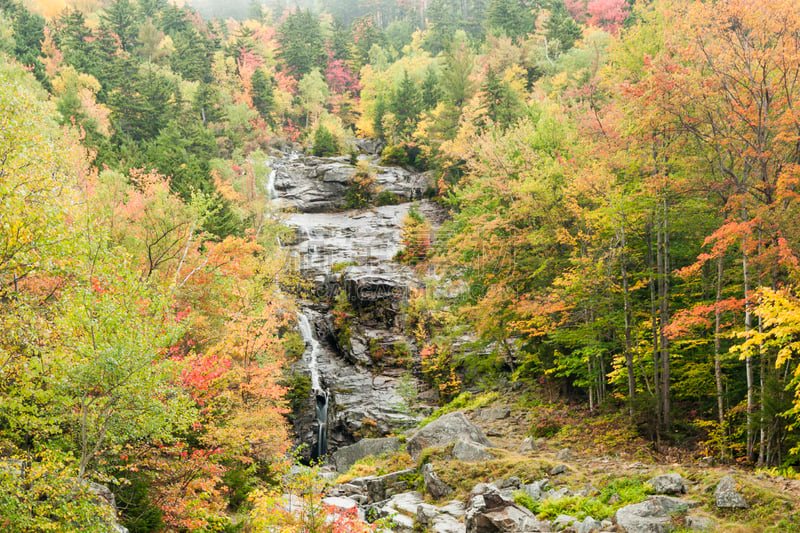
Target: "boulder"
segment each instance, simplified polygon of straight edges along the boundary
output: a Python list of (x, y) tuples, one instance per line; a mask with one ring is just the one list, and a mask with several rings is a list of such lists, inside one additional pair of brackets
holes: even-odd
[(542, 494), (549, 480), (545, 479), (540, 481), (529, 484), (525, 484), (521, 485), (520, 489), (533, 499), (536, 500), (542, 500)]
[(603, 524), (599, 521), (591, 517), (586, 517), (583, 521), (573, 525), (578, 533), (591, 533), (603, 529)]
[(524, 532), (550, 531), (550, 522), (541, 522), (527, 509), (515, 504), (513, 496), (510, 491), (502, 491), (491, 485), (480, 483), (474, 487), (468, 500), (465, 517), (466, 533)]
[(381, 476), (371, 476), (363, 478), (358, 478), (351, 480), (351, 484), (362, 487), (370, 502), (377, 502), (382, 501), (396, 494), (401, 492), (407, 488), (407, 483), (399, 478), (408, 475), (412, 475), (416, 472), (414, 468), (395, 472)]
[(466, 533), (466, 526), (451, 516), (444, 514), (438, 516), (433, 519), (429, 527), (429, 531), (432, 533)]
[(463, 462), (478, 462), (490, 460), (494, 458), (494, 456), (487, 447), (481, 445), (463, 437), (458, 439), (452, 450), (452, 455), (454, 458)]
[(726, 476), (721, 479), (716, 488), (714, 494), (717, 508), (736, 508), (740, 509), (749, 507), (749, 506), (742, 494), (738, 491), (736, 482), (732, 476)]
[(399, 440), (395, 437), (388, 437), (373, 439), (363, 439), (352, 445), (343, 447), (338, 449), (333, 453), (332, 458), (337, 470), (341, 473), (347, 472), (352, 465), (359, 460), (369, 456), (375, 456), (386, 453), (390, 453), (399, 450), (400, 446)]
[(428, 463), (423, 465), (421, 470), (423, 475), (423, 479), (426, 491), (436, 500), (441, 499), (449, 495), (453, 492), (452, 488), (442, 481), (434, 470), (431, 464)]
[(688, 515), (684, 521), (684, 526), (691, 531), (696, 531), (709, 532), (714, 530), (716, 524), (715, 524), (714, 520), (709, 517), (696, 515)]
[(560, 465), (554, 466), (550, 471), (549, 475), (552, 476), (558, 475), (564, 473), (566, 473), (569, 469), (566, 465), (562, 464)]
[(648, 481), (648, 482), (653, 488), (656, 494), (685, 494), (687, 491), (687, 486), (685, 481), (679, 473), (672, 473), (656, 476)]
[(384, 504), (384, 509), (392, 510), (407, 516), (416, 516), (418, 507), (424, 503), (423, 500), (422, 494), (416, 491), (401, 493), (393, 496)]
[(423, 449), (430, 447), (441, 447), (455, 442), (460, 438), (465, 438), (475, 443), (485, 446), (492, 446), (492, 444), (486, 437), (481, 429), (470, 422), (461, 410), (444, 415), (430, 423), (416, 432), (406, 443), (406, 451), (417, 461)]
[(569, 515), (562, 514), (557, 516), (555, 520), (553, 521), (552, 526), (555, 531), (559, 531), (563, 530), (579, 521), (576, 517)]
[(538, 444), (537, 444), (536, 440), (531, 437), (526, 437), (522, 443), (517, 450), (517, 452), (523, 454), (533, 452), (535, 452), (539, 450)]
[(615, 515), (615, 522), (628, 533), (666, 533), (671, 529), (672, 515), (682, 512), (699, 505), (693, 501), (667, 496), (651, 496), (646, 501), (620, 508)]
[(510, 410), (507, 408), (498, 408), (483, 408), (476, 410), (474, 417), (475, 419), (486, 422), (501, 420), (508, 418), (510, 414)]
[(556, 453), (555, 458), (560, 461), (570, 461), (574, 460), (574, 455), (572, 451), (568, 448), (564, 448)]

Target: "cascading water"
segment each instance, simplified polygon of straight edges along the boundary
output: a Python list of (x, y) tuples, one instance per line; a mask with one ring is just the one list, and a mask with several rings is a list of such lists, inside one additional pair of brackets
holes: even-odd
[(273, 168), (270, 172), (268, 176), (266, 187), (268, 195), (270, 200), (277, 198), (277, 193), (275, 187), (275, 178), (277, 173), (276, 169)]
[(308, 351), (310, 346), (309, 361), (309, 368), (311, 376), (311, 393), (314, 399), (315, 405), (315, 412), (318, 425), (317, 448), (317, 458), (322, 457), (327, 451), (327, 429), (328, 407), (328, 393), (322, 388), (319, 375), (318, 360), (320, 345), (314, 334), (311, 324), (306, 314), (298, 313), (298, 326)]

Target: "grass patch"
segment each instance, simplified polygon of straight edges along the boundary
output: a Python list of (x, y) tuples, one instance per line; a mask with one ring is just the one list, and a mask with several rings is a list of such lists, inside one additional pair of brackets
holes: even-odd
[(430, 455), (434, 468), (441, 479), (463, 496), (467, 495), (477, 483), (509, 478), (511, 476), (517, 476), (525, 483), (545, 477), (551, 466), (540, 461), (526, 458), (513, 453), (509, 453), (500, 458), (478, 463), (465, 463), (455, 460), (436, 460), (437, 454)]
[(359, 265), (358, 261), (353, 260), (347, 261), (337, 263), (331, 266), (331, 273), (338, 273), (342, 271), (346, 268), (350, 266), (357, 266)]
[(474, 396), (469, 392), (463, 392), (447, 404), (439, 408), (421, 422), (419, 428), (423, 427), (433, 421), (446, 414), (460, 410), (472, 410), (483, 406), (497, 399), (499, 395), (497, 392), (486, 392)]
[(346, 473), (339, 476), (335, 481), (336, 484), (346, 483), (356, 478), (368, 476), (379, 476), (413, 467), (417, 466), (415, 462), (405, 451), (400, 451), (391, 453), (381, 454), (377, 456), (368, 456), (354, 463)]

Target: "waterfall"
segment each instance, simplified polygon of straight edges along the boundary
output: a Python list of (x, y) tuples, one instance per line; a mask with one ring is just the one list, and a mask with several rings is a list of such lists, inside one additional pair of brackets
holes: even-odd
[(277, 171), (273, 168), (270, 172), (268, 176), (266, 187), (268, 196), (270, 200), (277, 198), (277, 195), (275, 187), (275, 179)]
[(308, 350), (310, 346), (309, 363), (309, 368), (311, 376), (311, 393), (314, 398), (315, 404), (315, 412), (318, 425), (317, 457), (322, 457), (327, 451), (327, 428), (328, 406), (328, 393), (321, 387), (319, 373), (318, 362), (318, 358), (320, 347), (320, 343), (315, 337), (311, 324), (306, 314), (298, 312), (298, 327)]

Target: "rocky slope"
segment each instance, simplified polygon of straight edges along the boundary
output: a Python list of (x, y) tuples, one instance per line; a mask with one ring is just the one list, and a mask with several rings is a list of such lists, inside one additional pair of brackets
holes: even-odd
[[(525, 414), (509, 406), (450, 413), (419, 430), (412, 430), (397, 439), (365, 440), (334, 452), (335, 463), (341, 472), (370, 454), (411, 453), (405, 468), (396, 471), (354, 478), (348, 473), (329, 489), (329, 505), (356, 505), (367, 518), (389, 520), (389, 530), (405, 532), (472, 533), (562, 531), (584, 533), (595, 532), (664, 533), (671, 531), (797, 531), (799, 481), (707, 464), (668, 464), (625, 460), (619, 455), (596, 455), (589, 446), (578, 452), (563, 447), (556, 441), (524, 439)], [(498, 434), (498, 438), (488, 439), (486, 433)], [(367, 458), (366, 465), (381, 460)]]

